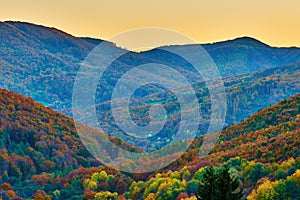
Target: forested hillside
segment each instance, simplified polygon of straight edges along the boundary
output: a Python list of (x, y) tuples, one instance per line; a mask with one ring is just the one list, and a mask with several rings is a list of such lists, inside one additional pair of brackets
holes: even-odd
[[(101, 166), (101, 163), (97, 160), (86, 150), (79, 137), (76, 130), (73, 119), (54, 111), (35, 102), (31, 99), (7, 90), (0, 89), (0, 168), (1, 166), (0, 175), (2, 181), (7, 181), (13, 184), (19, 184), (23, 185), (35, 175), (43, 173), (55, 174), (55, 176), (60, 176), (80, 167), (86, 167)], [(123, 149), (135, 152), (140, 152), (139, 149), (127, 144), (120, 139), (115, 137), (108, 137), (112, 142), (121, 146)], [(100, 134), (104, 134), (99, 131), (94, 130)]]
[[(223, 130), (218, 144), (206, 158), (199, 158), (198, 154), (202, 139), (196, 139), (188, 152), (184, 153), (181, 158), (161, 171), (145, 174), (126, 174), (103, 166), (90, 155), (81, 144), (73, 124), (73, 120), (20, 95), (1, 89), (0, 96), (1, 124), (0, 128), (1, 138), (0, 142), (1, 152), (1, 171), (0, 188), (5, 198), (18, 196), (39, 199), (162, 199), (182, 199), (187, 198), (194, 199), (198, 196), (204, 195), (199, 188), (200, 184), (209, 184), (206, 173), (212, 173), (225, 180), (227, 167), (231, 178), (238, 180), (239, 184), (235, 186), (243, 193), (243, 198), (259, 199), (266, 194), (265, 198), (276, 198), (283, 199), (288, 198), (297, 199), (300, 193), (299, 172), (300, 167), (299, 146), (300, 137), (299, 133), (300, 95), (294, 96), (259, 112), (238, 124), (227, 127)], [(130, 151), (140, 152), (137, 148), (128, 145), (117, 138), (110, 139)], [(163, 162), (163, 157), (157, 162)], [(146, 168), (148, 162), (144, 161)], [(212, 170), (210, 166), (214, 166)]]

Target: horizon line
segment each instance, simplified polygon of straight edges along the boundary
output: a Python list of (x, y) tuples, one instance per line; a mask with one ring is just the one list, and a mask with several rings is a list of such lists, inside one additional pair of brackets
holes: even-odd
[[(172, 43), (164, 45), (152, 47), (149, 47), (147, 51), (157, 48), (168, 46), (179, 46), (198, 45), (212, 45), (222, 43), (239, 40), (240, 39), (249, 39), (253, 40), (270, 47), (275, 48), (300, 48), (300, 46), (295, 45), (287, 46), (280, 46), (269, 44), (255, 37), (248, 35), (240, 35), (238, 36), (234, 36), (230, 38), (211, 42), (205, 42), (195, 41), (195, 43), (190, 44), (192, 43), (180, 44)], [(99, 38), (91, 36), (81, 35), (77, 35), (73, 33), (71, 33), (57, 27), (44, 24), (41, 24), (27, 21), (15, 20), (3, 20), (5, 21), (0, 20), (0, 23), (17, 23), (28, 24), (41, 27), (50, 29), (54, 29), (72, 37), (77, 38), (85, 38), (99, 40), (114, 43), (116, 47), (125, 48), (126, 50), (126, 47), (121, 47), (117, 44), (111, 41), (109, 41), (109, 38)], [(131, 29), (131, 30), (143, 28), (148, 28), (146, 27), (138, 27)], [(158, 28), (164, 28), (162, 27), (155, 27)], [(142, 51), (136, 51), (139, 52), (144, 52)]]

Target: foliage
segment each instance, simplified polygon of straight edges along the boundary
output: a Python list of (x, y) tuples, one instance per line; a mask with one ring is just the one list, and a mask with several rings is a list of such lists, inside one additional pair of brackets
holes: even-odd
[(263, 200), (284, 199), (296, 199), (294, 200), (300, 199), (300, 184), (299, 180), (300, 176), (300, 170), (298, 170), (291, 176), (290, 176), (283, 180), (271, 182), (269, 179), (265, 179), (256, 189), (252, 191), (251, 195), (249, 195), (247, 199), (252, 200), (252, 199)]
[(199, 189), (197, 196), (198, 199), (213, 200), (221, 199), (228, 200), (241, 199), (243, 195), (240, 187), (240, 183), (238, 179), (236, 178), (232, 178), (229, 173), (229, 169), (226, 165), (218, 172), (215, 171), (214, 167), (210, 167), (206, 168), (205, 173), (203, 177), (203, 181), (200, 182)]
[[(299, 137), (299, 124), (300, 120), (299, 109), (299, 95), (281, 102), (266, 109), (236, 125), (225, 128), (222, 133), (223, 141), (214, 148), (212, 153), (206, 158), (199, 158), (198, 154), (201, 143), (201, 138), (195, 140), (191, 148), (178, 160), (163, 170), (152, 173), (142, 174), (127, 174), (102, 166), (90, 156), (80, 142), (76, 133), (72, 119), (37, 104), (30, 99), (5, 90), (0, 90), (0, 107), (1, 111), (0, 138), (0, 190), (5, 198), (17, 198), (22, 197), (40, 199), (112, 199), (196, 199), (195, 194), (201, 197), (207, 195), (208, 200), (211, 196), (204, 191), (212, 191), (215, 198), (230, 199), (240, 197), (242, 191), (235, 190), (243, 185), (244, 198), (249, 194), (248, 199), (296, 199), (299, 195), (300, 174)], [(119, 138), (109, 138), (126, 148), (137, 151), (138, 149), (123, 142)], [(163, 162), (164, 157), (156, 162)]]

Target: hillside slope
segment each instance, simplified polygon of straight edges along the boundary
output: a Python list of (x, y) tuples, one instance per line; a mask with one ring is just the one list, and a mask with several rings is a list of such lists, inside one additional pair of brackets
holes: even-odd
[[(246, 196), (267, 177), (276, 180), (281, 177), (285, 178), (292, 175), (296, 177), (299, 168), (300, 124), (300, 94), (260, 111), (249, 118), (235, 125), (230, 126), (224, 129), (218, 143), (206, 158), (199, 158), (198, 154), (202, 139), (196, 139), (188, 152), (184, 153), (180, 159), (160, 171), (146, 174), (124, 174), (100, 165), (85, 149), (78, 138), (72, 119), (34, 102), (33, 100), (6, 90), (0, 89), (0, 174), (0, 187), (4, 188), (4, 198), (13, 194), (11, 190), (16, 191), (18, 196), (30, 198), (38, 194), (44, 199), (50, 194), (53, 198), (72, 199), (77, 198), (95, 199), (97, 195), (110, 195), (109, 191), (117, 196), (135, 199), (140, 199), (148, 195), (150, 190), (157, 196), (170, 195), (174, 198), (184, 192), (193, 197), (194, 191), (189, 185), (201, 180), (204, 167), (214, 165), (219, 166), (227, 162), (233, 167), (231, 171), (242, 180)], [(129, 151), (139, 151), (138, 149), (128, 145), (117, 138), (109, 138), (113, 141)], [(171, 194), (174, 182), (180, 183), (180, 190)], [(144, 164), (144, 168), (151, 167), (152, 161), (141, 160)], [(161, 165), (167, 159), (163, 157), (155, 160)], [(5, 189), (9, 185), (3, 185), (3, 181), (12, 184), (12, 190)], [(261, 167), (261, 174), (254, 171), (257, 167)], [(162, 182), (166, 182), (162, 186), (164, 190), (158, 186)], [(101, 166), (96, 168), (90, 166)], [(45, 193), (37, 190), (43, 190)]]
[[(299, 145), (300, 147), (300, 93), (294, 96), (264, 109), (256, 113), (247, 119), (237, 124), (229, 126), (221, 131), (220, 138), (209, 154), (209, 155), (204, 158), (199, 158), (199, 151), (202, 146), (203, 136), (194, 140), (188, 151), (184, 153), (180, 158), (166, 168), (166, 170), (178, 170), (185, 166), (199, 168), (199, 166), (224, 163), (230, 159), (236, 157), (244, 158), (250, 161), (253, 161), (265, 163), (280, 163), (291, 158), (296, 158), (300, 156)], [(158, 158), (157, 161), (162, 165), (168, 158), (174, 156), (170, 153), (167, 157)], [(181, 145), (180, 141), (178, 144), (176, 142), (169, 146), (170, 152), (175, 152), (177, 151), (172, 151), (172, 147), (176, 149), (177, 145)], [(152, 161), (144, 163), (144, 169), (152, 167), (153, 163)]]
[(238, 156), (251, 161), (259, 161), (265, 163), (279, 163), (290, 158), (296, 158), (300, 156), (299, 145), (300, 147), (300, 95), (298, 94), (269, 107), (258, 112), (247, 119), (237, 124), (229, 126), (221, 131), (221, 135), (217, 143), (210, 153), (205, 159), (197, 157), (203, 138), (196, 139), (191, 146), (189, 151), (184, 154), (181, 161), (175, 163), (175, 167), (179, 163), (190, 163), (186, 165), (197, 165), (198, 162), (209, 161), (215, 163), (224, 163), (230, 159)]
[(297, 158), (300, 154), (300, 95), (298, 94), (293, 97), (285, 100), (277, 104), (260, 111), (241, 123), (228, 127), (222, 131), (220, 142), (214, 149), (209, 157), (210, 160), (221, 162), (225, 161), (229, 158), (239, 156), (250, 160), (254, 160), (264, 162), (281, 162), (292, 157)]
[[(31, 178), (32, 175), (46, 172), (48, 173), (57, 172), (62, 174), (80, 167), (86, 167), (99, 166), (102, 164), (94, 158), (86, 149), (83, 145), (77, 133), (73, 119), (45, 107), (41, 104), (35, 103), (31, 98), (27, 98), (21, 95), (0, 88), (0, 167), (1, 165), (0, 175), (2, 179), (11, 181), (20, 179), (24, 181)], [(140, 150), (123, 142), (121, 139), (114, 137), (108, 137), (112, 142), (119, 145), (124, 149), (129, 151), (140, 152)], [(113, 154), (119, 152), (117, 150)]]

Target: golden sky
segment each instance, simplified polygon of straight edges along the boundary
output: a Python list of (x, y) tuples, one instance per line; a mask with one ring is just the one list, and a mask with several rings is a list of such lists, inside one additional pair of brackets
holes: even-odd
[(105, 39), (109, 38), (121, 32), (132, 29), (146, 27), (158, 27), (165, 28), (177, 31), (191, 38), (199, 43), (204, 43), (213, 42), (230, 39), (243, 36), (250, 36), (258, 39), (273, 46), (300, 46), (300, 0), (46, 0), (0, 0), (0, 21), (12, 20), (25, 21), (57, 28), (77, 36), (86, 36)]

